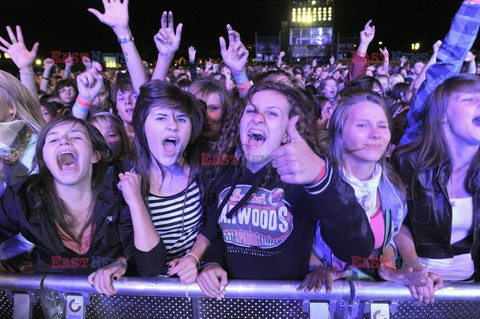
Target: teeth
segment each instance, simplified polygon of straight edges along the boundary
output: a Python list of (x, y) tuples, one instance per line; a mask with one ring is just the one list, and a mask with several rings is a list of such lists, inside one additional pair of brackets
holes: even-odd
[(57, 156), (57, 158), (59, 158), (63, 155), (65, 154), (69, 154), (73, 156), (76, 161), (77, 157), (73, 152), (67, 151), (66, 151), (59, 153)]
[(164, 140), (168, 142), (176, 143), (176, 139), (174, 138), (168, 138)]

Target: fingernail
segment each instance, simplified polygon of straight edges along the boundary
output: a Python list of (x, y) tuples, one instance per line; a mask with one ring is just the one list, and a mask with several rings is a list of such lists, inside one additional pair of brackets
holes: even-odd
[(114, 281), (118, 280), (118, 277), (117, 276), (113, 276), (112, 278)]

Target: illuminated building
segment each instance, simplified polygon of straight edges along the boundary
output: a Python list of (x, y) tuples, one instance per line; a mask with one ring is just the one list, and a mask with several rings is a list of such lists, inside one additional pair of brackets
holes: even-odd
[(331, 54), (331, 49), (333, 38), (334, 7), (333, 0), (291, 0), (290, 5), (289, 34), (289, 42), (291, 57), (296, 58), (317, 57), (326, 54)]

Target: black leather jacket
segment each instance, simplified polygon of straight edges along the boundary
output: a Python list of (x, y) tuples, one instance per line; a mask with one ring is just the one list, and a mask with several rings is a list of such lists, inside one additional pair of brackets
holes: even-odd
[(469, 237), (451, 246), (452, 209), (447, 192), (447, 167), (442, 167), (437, 177), (436, 170), (432, 169), (418, 171), (415, 167), (417, 154), (410, 154), (393, 160), (407, 188), (407, 194), (408, 214), (404, 224), (408, 226), (412, 233), (414, 239), (417, 255), (421, 257), (441, 259), (446, 258), (451, 258), (456, 255), (470, 252), (473, 257), (477, 276), (480, 268), (478, 249), (479, 249), (480, 209), (480, 191), (477, 187), (472, 195), (473, 205), (473, 226)]

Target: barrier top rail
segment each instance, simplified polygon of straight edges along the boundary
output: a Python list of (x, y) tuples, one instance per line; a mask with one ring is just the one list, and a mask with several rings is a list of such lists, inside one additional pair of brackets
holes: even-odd
[[(295, 290), (300, 285), (300, 281), (272, 281), (250, 280), (231, 280), (226, 288), (225, 298), (262, 299), (292, 299), (315, 300), (374, 300), (380, 301), (397, 300), (413, 301), (413, 300), (406, 286), (390, 282), (349, 282), (341, 280), (334, 281), (332, 293), (327, 294), (324, 288), (318, 293), (299, 291)], [(88, 283), (86, 277), (54, 275), (0, 274), (0, 290), (15, 291), (34, 291), (43, 289), (57, 292), (79, 294), (97, 294), (96, 290)], [(178, 279), (161, 277), (156, 278), (124, 277), (113, 283), (119, 295), (182, 297), (206, 298), (197, 284), (187, 285), (180, 283)], [(480, 284), (472, 283), (445, 283), (444, 288), (436, 291), (435, 296), (436, 300), (453, 301), (480, 301)]]

